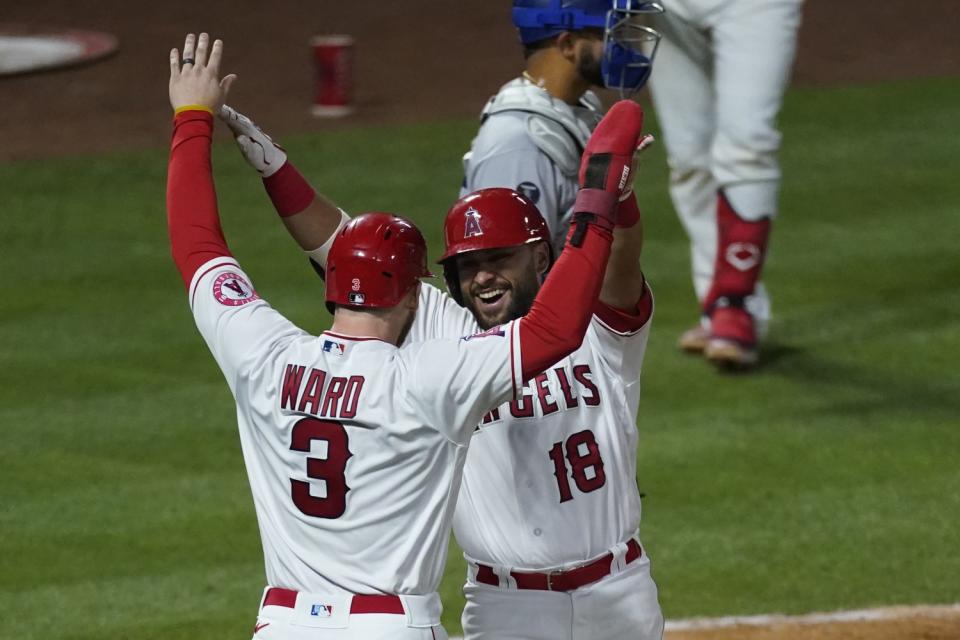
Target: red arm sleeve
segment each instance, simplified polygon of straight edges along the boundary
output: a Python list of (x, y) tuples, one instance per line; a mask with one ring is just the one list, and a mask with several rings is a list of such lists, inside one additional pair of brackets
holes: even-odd
[(220, 224), (211, 165), (211, 143), (213, 127), (213, 115), (197, 110), (181, 112), (175, 118), (168, 170), (167, 193), (167, 221), (173, 259), (187, 287), (197, 269), (209, 260), (230, 255)]
[(529, 313), (520, 320), (519, 327), (522, 355), (522, 375), (524, 381), (531, 379), (579, 347), (582, 343), (594, 309), (597, 304), (612, 241), (612, 233), (589, 224), (582, 246), (576, 247), (568, 243), (537, 296)]

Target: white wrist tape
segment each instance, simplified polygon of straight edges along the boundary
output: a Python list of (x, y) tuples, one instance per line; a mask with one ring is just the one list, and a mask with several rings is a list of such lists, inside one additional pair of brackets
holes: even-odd
[(335, 230), (324, 244), (317, 248), (306, 252), (310, 258), (324, 269), (326, 269), (328, 253), (335, 239), (343, 228), (348, 224), (351, 218), (340, 208), (341, 217), (341, 221)]

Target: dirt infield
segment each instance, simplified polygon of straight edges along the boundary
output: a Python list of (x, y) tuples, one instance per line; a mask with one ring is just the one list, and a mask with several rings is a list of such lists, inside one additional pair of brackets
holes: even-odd
[[(83, 68), (0, 79), (0, 100), (5, 116), (0, 122), (0, 160), (163, 146), (168, 134), (168, 108), (166, 96), (167, 51), (180, 43), (186, 30), (208, 30), (227, 42), (225, 70), (240, 74), (232, 102), (253, 114), (265, 127), (278, 134), (383, 122), (399, 122), (474, 115), (502, 82), (516, 74), (521, 62), (505, 1), (464, 0), (454, 3), (432, 0), (375, 3), (376, 10), (357, 11), (355, 3), (282, 0), (266, 3), (238, 3), (216, 0), (201, 3), (173, 0), (162, 3), (141, 3), (119, 0), (79, 3), (63, 0), (37, 0), (4, 6), (3, 23), (97, 30), (117, 34), (121, 52), (109, 59)], [(929, 0), (921, 4), (906, 0), (807, 0), (795, 76), (796, 83), (845, 83), (927, 75), (944, 75), (960, 73), (960, 41), (955, 0)], [(356, 38), (357, 115), (327, 122), (308, 115), (312, 96), (312, 65), (308, 43), (312, 35), (347, 32)]]
[(855, 622), (838, 622), (815, 625), (797, 625), (785, 624), (768, 627), (737, 627), (721, 630), (707, 630), (692, 632), (670, 632), (664, 635), (665, 640), (955, 640), (960, 637), (960, 616), (949, 619), (916, 617), (907, 619), (891, 621)]
[(668, 623), (665, 640), (953, 640), (960, 639), (960, 605), (937, 607), (905, 607), (791, 617), (779, 616), (759, 616), (754, 618), (709, 620)]

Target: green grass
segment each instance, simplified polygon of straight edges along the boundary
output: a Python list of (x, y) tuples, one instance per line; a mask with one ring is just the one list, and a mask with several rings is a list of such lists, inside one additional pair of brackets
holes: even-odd
[[(960, 385), (955, 367), (960, 348), (960, 261), (957, 250), (959, 192), (956, 123), (960, 117), (960, 89), (955, 81), (929, 80), (855, 88), (792, 90), (783, 113), (785, 185), (766, 278), (774, 294), (776, 317), (762, 370), (750, 376), (724, 376), (673, 349), (674, 338), (695, 319), (685, 239), (668, 203), (662, 146), (649, 154), (641, 180), (649, 239), (644, 262), (657, 296), (657, 315), (645, 366), (641, 418), (640, 485), (645, 494), (643, 531), (667, 617), (822, 610), (889, 604), (960, 602), (958, 527), (960, 520)], [(168, 254), (163, 205), (166, 152), (143, 153), (0, 165), (0, 275), (0, 434), (0, 639), (241, 638), (251, 629), (263, 577), (259, 540), (237, 439), (232, 399), (191, 320), (182, 287)], [(473, 119), (295, 137), (284, 142), (304, 173), (347, 210), (394, 210), (420, 222), (437, 256), (442, 216), (458, 190), (461, 154), (475, 130)], [(227, 237), (262, 295), (307, 330), (318, 331), (327, 323), (321, 288), (277, 220), (260, 186), (228, 143), (216, 149), (216, 174)], [(447, 629), (458, 632), (463, 563), (453, 552), (442, 587)]]

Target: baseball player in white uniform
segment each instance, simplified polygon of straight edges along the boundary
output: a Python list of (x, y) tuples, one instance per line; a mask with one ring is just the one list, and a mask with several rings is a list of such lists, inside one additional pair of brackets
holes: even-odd
[(411, 223), (390, 214), (363, 214), (338, 230), (326, 256), (327, 302), (335, 315), (332, 329), (316, 337), (301, 331), (261, 299), (228, 248), (220, 228), (210, 164), (213, 117), (235, 77), (219, 78), (222, 42), (188, 36), (182, 52), (171, 50), (170, 100), (175, 113), (167, 189), (168, 223), (173, 257), (187, 287), (193, 315), (236, 400), (241, 441), (263, 543), (267, 580), (253, 637), (266, 640), (285, 638), (443, 638), (438, 587), (455, 500), (469, 440), (487, 409), (518, 396), (524, 384), (581, 344), (601, 287), (621, 197), (628, 194), (631, 161), (640, 139), (641, 111), (630, 102), (616, 107), (588, 145), (568, 247), (556, 265), (557, 285), (544, 285), (528, 315), (467, 337), (417, 341), (401, 348), (423, 295), (420, 278), (428, 276), (424, 238)]
[[(454, 520), (455, 533), (470, 563), (463, 624), (466, 638), (660, 639), (663, 622), (647, 554), (639, 542), (640, 499), (636, 482), (637, 410), (639, 399), (639, 375), (648, 336), (652, 304), (638, 262), (643, 237), (638, 210), (632, 194), (619, 205), (624, 228), (618, 229), (599, 302), (581, 347), (529, 383), (516, 400), (491, 409), (479, 423), (467, 461)], [(489, 188), (465, 196), (449, 210), (445, 222), (446, 251), (441, 259), (451, 296), (425, 286), (404, 345), (493, 327), (527, 312), (553, 257), (547, 225), (530, 201), (506, 188)], [(316, 221), (341, 221), (341, 212), (313, 191), (280, 150), (246, 118), (227, 108), (223, 112), (249, 162), (263, 174), (266, 189), (291, 233), (323, 268), (330, 243)], [(547, 282), (558, 284), (565, 277), (554, 268)]]
[(758, 339), (766, 332), (771, 316), (770, 300), (760, 280), (772, 221), (777, 215), (781, 173), (777, 158), (781, 137), (775, 122), (789, 78), (801, 16), (802, 0), (664, 0), (665, 13), (651, 16), (652, 24), (664, 35), (658, 51), (658, 69), (651, 76), (652, 95), (664, 136), (671, 170), (670, 189), (673, 203), (690, 238), (693, 280), (702, 315), (702, 323), (682, 335), (678, 344), (686, 351), (700, 353), (721, 366), (746, 369), (758, 363)]
[[(582, 347), (526, 389), (527, 401), (501, 407), (486, 416), (468, 461), (454, 523), (455, 533), (469, 563), (463, 624), (465, 636), (472, 640), (499, 638), (660, 639), (663, 621), (648, 558), (639, 545), (640, 498), (636, 483), (637, 415), (639, 400), (639, 376), (649, 330), (648, 313), (641, 313), (622, 323), (597, 313)], [(661, 10), (657, 3), (622, 0), (514, 0), (512, 15), (526, 59), (523, 75), (505, 84), (483, 109), (480, 128), (465, 157), (462, 194), (486, 187), (511, 187), (533, 199), (545, 219), (554, 251), (560, 251), (576, 188), (577, 169), (584, 144), (602, 114), (601, 103), (590, 87), (609, 87), (628, 97), (646, 84), (656, 52), (659, 34), (644, 24), (646, 17)], [(521, 233), (510, 236), (508, 218), (494, 220), (505, 231), (501, 237), (464, 239), (455, 215), (447, 214), (445, 266), (449, 290), (473, 312), (482, 327), (491, 320), (482, 300), (470, 294), (473, 284), (455, 281), (459, 261), (490, 260), (489, 250), (518, 243)], [(629, 291), (622, 281), (613, 280), (604, 291)], [(586, 387), (569, 374), (591, 371)], [(640, 246), (623, 257), (637, 265)], [(628, 295), (618, 303), (621, 308), (637, 308)], [(505, 317), (523, 313), (522, 305)]]
[[(648, 557), (639, 540), (640, 500), (636, 479), (637, 415), (640, 391), (639, 376), (649, 333), (653, 298), (644, 288), (638, 264), (640, 238), (622, 230), (590, 327), (581, 347), (529, 383), (519, 398), (484, 415), (469, 455), (454, 521), (454, 532), (469, 564), (462, 621), (466, 639), (597, 639), (632, 638), (660, 640), (663, 622)], [(522, 291), (535, 285), (549, 259), (548, 235), (542, 219), (533, 208), (524, 211), (490, 208), (490, 192), (507, 191), (491, 187), (467, 197), (447, 214), (445, 225), (446, 250), (442, 259), (449, 288), (471, 313), (447, 298), (443, 309), (420, 309), (411, 339), (454, 333), (464, 322), (484, 327), (525, 312)], [(534, 254), (534, 265), (519, 275), (503, 262), (524, 251)], [(559, 274), (553, 271), (546, 282), (555, 282)]]

